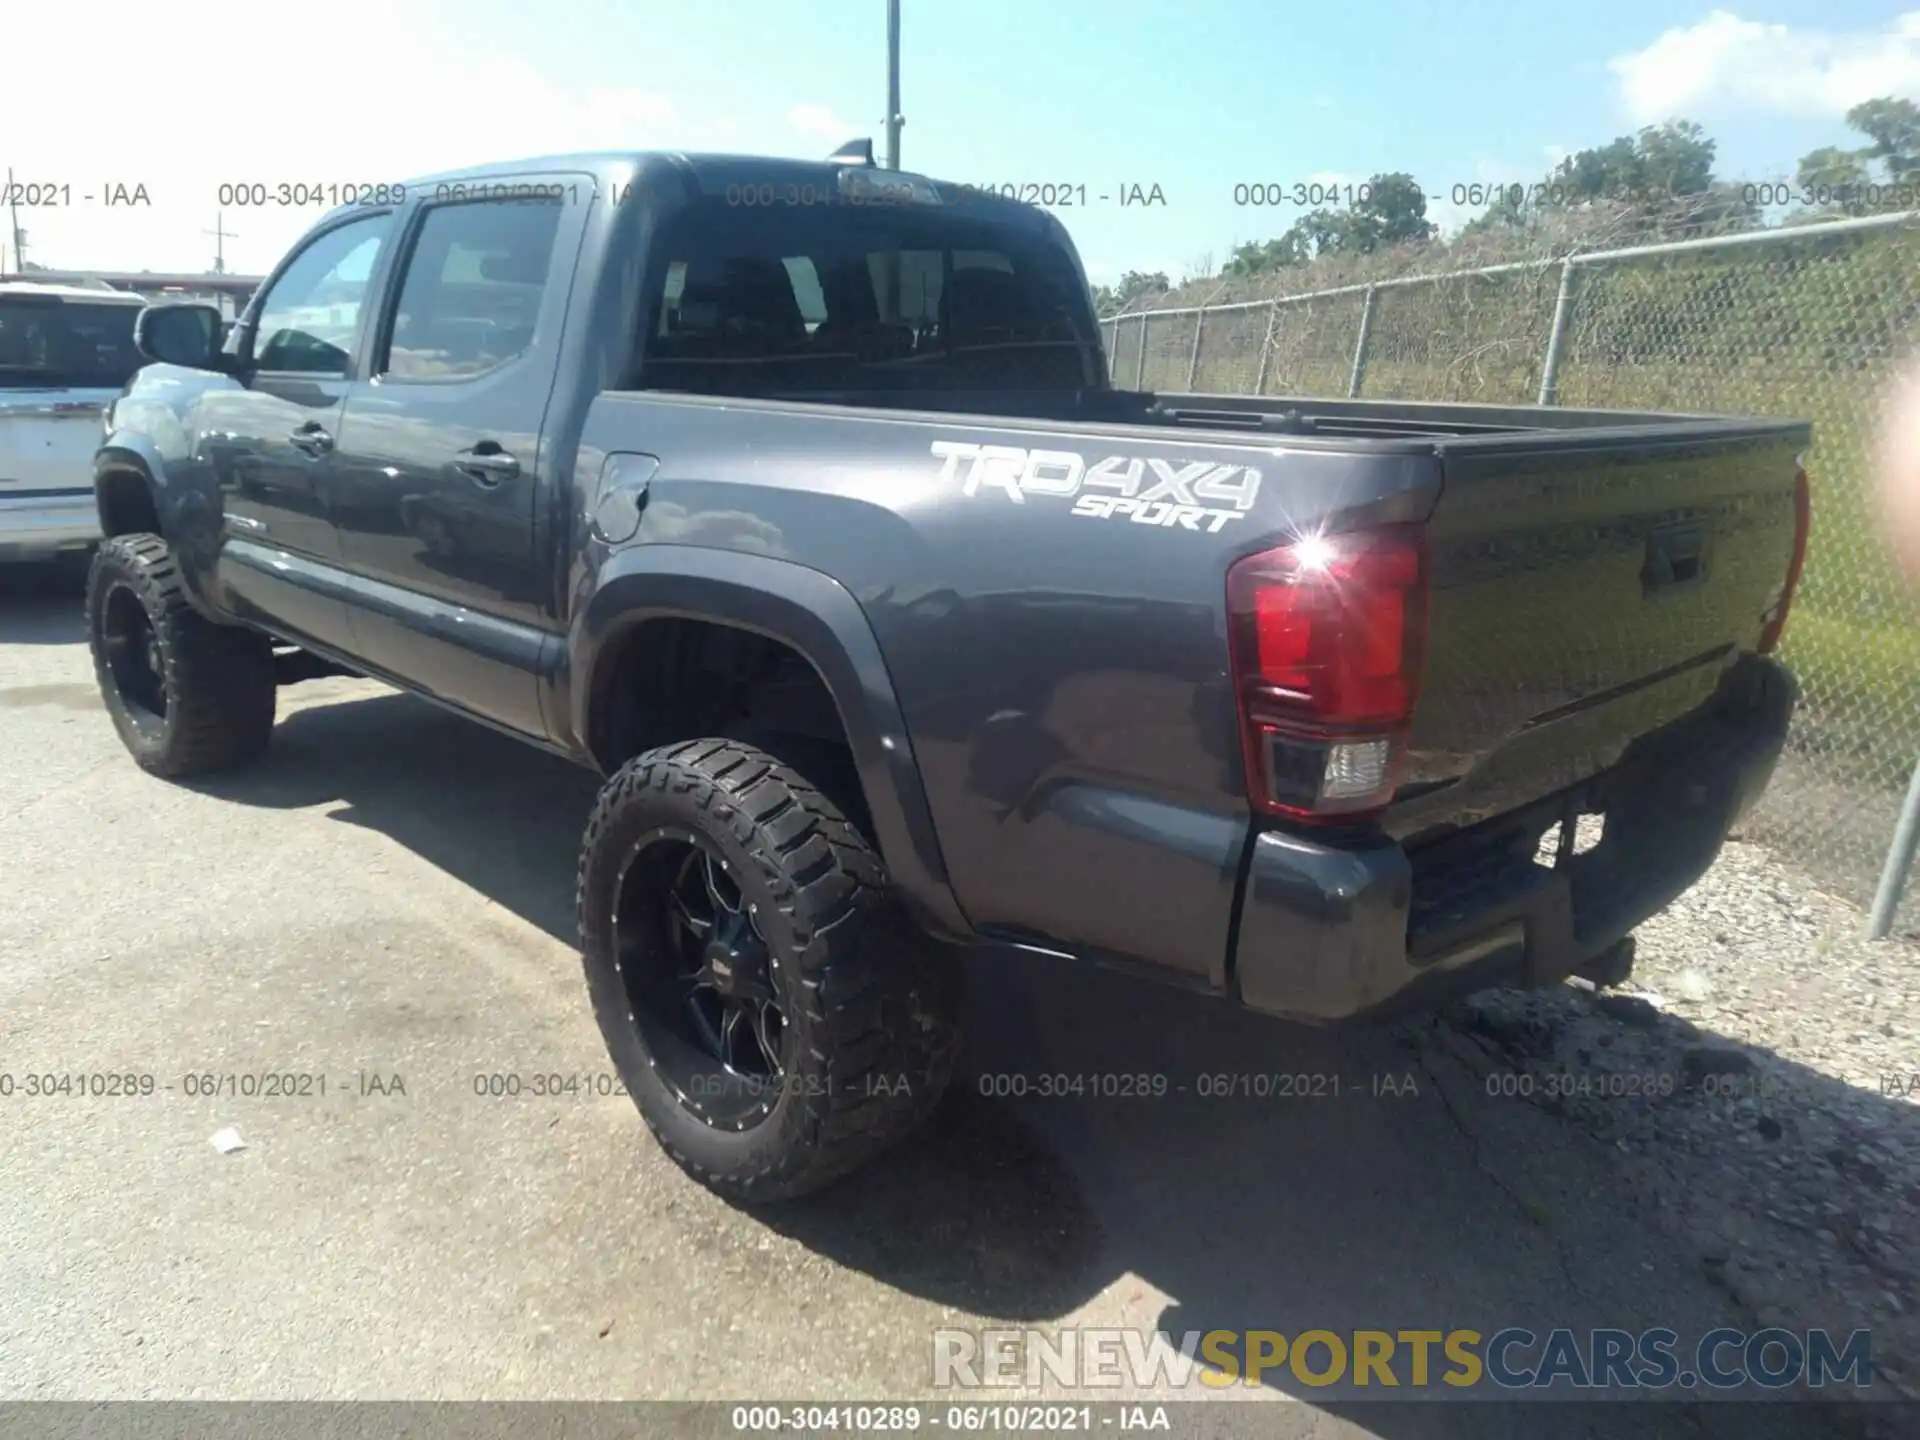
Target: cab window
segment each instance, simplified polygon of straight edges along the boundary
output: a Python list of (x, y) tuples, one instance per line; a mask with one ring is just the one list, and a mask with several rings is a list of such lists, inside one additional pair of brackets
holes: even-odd
[(383, 373), (395, 379), (459, 379), (485, 374), (524, 353), (531, 345), (559, 231), (562, 204), (557, 196), (444, 204), (427, 212), (406, 265)]
[(394, 222), (391, 212), (356, 219), (327, 231), (308, 244), (272, 284), (260, 303), (252, 347), (253, 367), (259, 371), (311, 374), (344, 374), (349, 365), (361, 309), (376, 263)]

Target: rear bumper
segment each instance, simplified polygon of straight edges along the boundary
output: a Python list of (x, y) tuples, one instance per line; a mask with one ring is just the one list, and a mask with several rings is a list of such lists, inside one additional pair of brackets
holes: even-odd
[(101, 535), (94, 494), (91, 489), (50, 493), (8, 494), (0, 490), (0, 562), (31, 560), (97, 543)]
[[(1783, 745), (1798, 689), (1789, 671), (1771, 659), (1749, 656), (1735, 664), (1712, 702), (1634, 744), (1614, 768), (1577, 788), (1409, 852), (1395, 843), (1346, 850), (1277, 831), (1255, 836), (1230, 974), (1241, 1001), (1255, 1010), (1318, 1023), (1370, 1017), (1439, 1003), (1453, 995), (1493, 985), (1557, 984), (1691, 886), (1712, 865), (1728, 830), (1763, 792)], [(1550, 869), (1533, 861), (1540, 837), (1553, 823), (1581, 809), (1606, 814), (1603, 840)]]

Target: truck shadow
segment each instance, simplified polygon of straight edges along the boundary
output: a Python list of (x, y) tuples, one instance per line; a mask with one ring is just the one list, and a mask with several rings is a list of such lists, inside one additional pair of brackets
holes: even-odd
[[(839, 1263), (959, 1314), (950, 1324), (1102, 1325), (1161, 1332), (1176, 1348), (1189, 1332), (1533, 1328), (1670, 1327), (1688, 1337), (1722, 1324), (1757, 1328), (1694, 1244), (1658, 1222), (1615, 1147), (1531, 1103), (1499, 1094), (1430, 1020), (1345, 1033), (1302, 1030), (1204, 997), (1040, 956), (984, 953), (967, 957), (974, 1013), (963, 1071), (933, 1123), (881, 1164), (810, 1200), (756, 1211), (761, 1222)], [(201, 786), (234, 803), (281, 808), (347, 802), (331, 818), (375, 829), (566, 944), (574, 943), (572, 892), (576, 847), (598, 783), (591, 773), (401, 695), (355, 696), (287, 716), (264, 765)], [(1366, 1404), (1349, 1417), (1385, 1436), (1534, 1434), (1518, 1406)], [(1920, 1155), (1920, 1110), (1802, 1071), (1808, 1094), (1859, 1109)], [(1260, 1382), (1331, 1409), (1368, 1393), (1314, 1385), (1279, 1367)], [(1777, 1164), (1823, 1165), (1810, 1132), (1790, 1123), (1776, 1144)], [(1619, 1407), (1617, 1434), (1666, 1435), (1666, 1408)], [(1797, 1323), (1842, 1325), (1843, 1315), (1811, 1314)]]
[(62, 645), (85, 642), (84, 614), (85, 568), (70, 562), (60, 563), (0, 564), (0, 644)]

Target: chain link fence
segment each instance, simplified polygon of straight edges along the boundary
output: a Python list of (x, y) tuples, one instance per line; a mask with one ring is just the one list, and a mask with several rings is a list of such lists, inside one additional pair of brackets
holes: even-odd
[(1802, 679), (1803, 699), (1780, 771), (1748, 829), (1813, 871), (1832, 890), (1864, 905), (1874, 893), (1920, 748), (1920, 605), (1899, 576), (1874, 520), (1870, 451), (1888, 378), (1920, 345), (1920, 216), (1900, 214), (1406, 278), (1220, 306), (1135, 311), (1102, 321), (1115, 384), (1144, 390), (1381, 398), (1708, 412), (1807, 419), (1815, 429), (1807, 465), (1815, 499), (1811, 549), (1782, 654)]

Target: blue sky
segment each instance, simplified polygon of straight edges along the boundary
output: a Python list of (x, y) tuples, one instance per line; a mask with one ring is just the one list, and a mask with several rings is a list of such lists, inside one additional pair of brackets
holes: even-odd
[[(1312, 10), (1269, 0), (902, 0), (905, 167), (960, 181), (1084, 184), (1091, 204), (1062, 213), (1097, 281), (1134, 267), (1180, 273), (1284, 229), (1300, 211), (1235, 207), (1235, 183), (1358, 180), (1378, 170), (1408, 169), (1443, 197), (1454, 183), (1537, 179), (1557, 156), (1676, 113), (1699, 120), (1719, 142), (1724, 176), (1781, 179), (1807, 148), (1846, 141), (1845, 108), (1876, 93), (1920, 95), (1920, 12), (1853, 0), (1813, 3), (1539, 5), (1498, 0), (1360, 0)], [(60, 182), (93, 194), (104, 180), (146, 184), (151, 204), (126, 211), (79, 203), (22, 212), (31, 258), (48, 265), (200, 268), (210, 259), (219, 181), (368, 182), (551, 148), (674, 146), (821, 156), (846, 137), (884, 133), (884, 0), (712, 0), (700, 5), (624, 0), (329, 1), (325, 16), (232, 0), (119, 0), (127, 22), (147, 36), (145, 65), (206, 78), (148, 90), (94, 85), (67, 18), (48, 5), (30, 8), (22, 52), (55, 58), (0, 90), (0, 157), (19, 181)], [(227, 209), (229, 268), (262, 271), (319, 211)], [(1167, 204), (1143, 209), (1096, 198), (1132, 184), (1160, 186)], [(117, 33), (113, 3), (88, 7), (90, 33)], [(218, 32), (246, 44), (222, 55), (207, 40)]]

